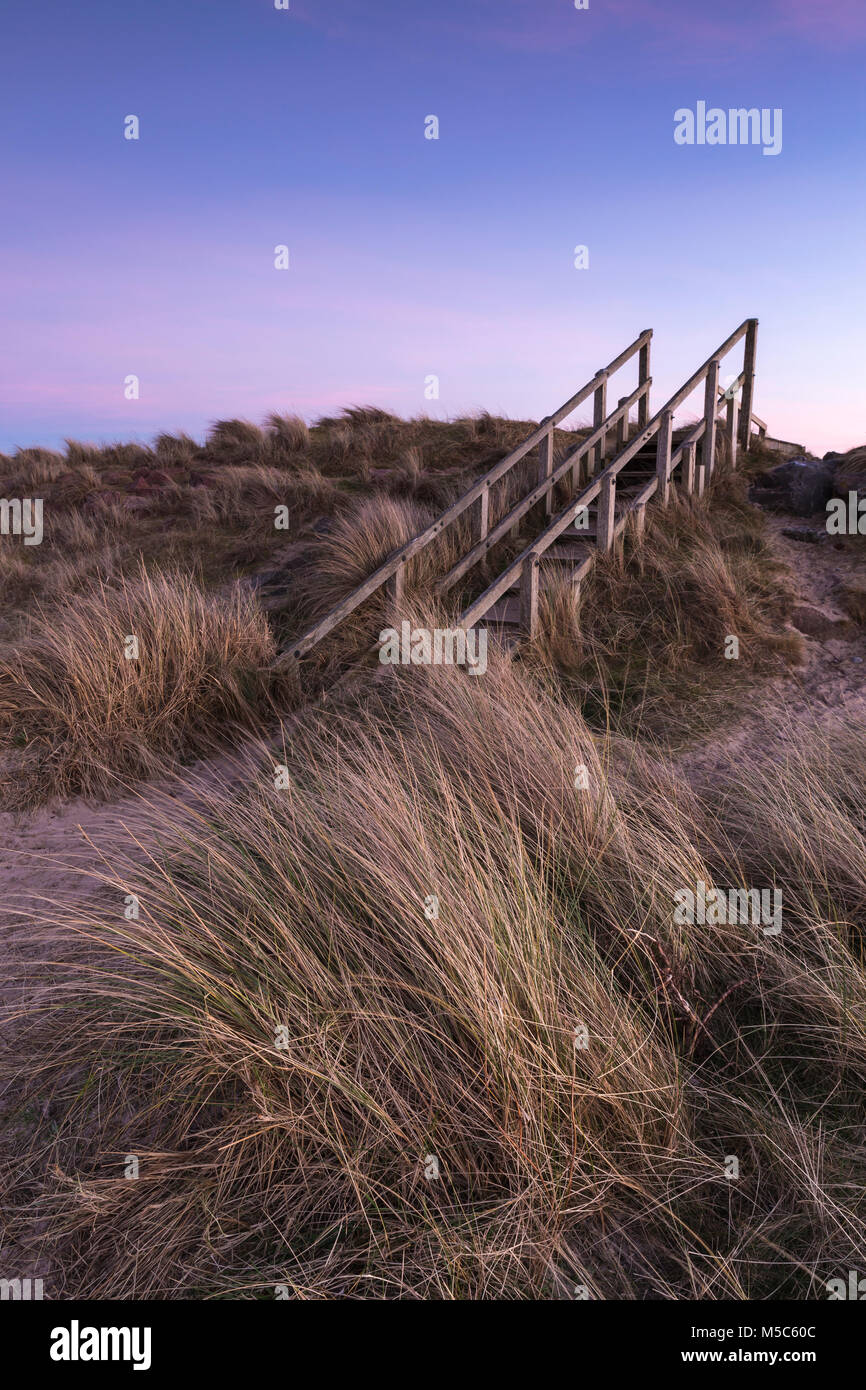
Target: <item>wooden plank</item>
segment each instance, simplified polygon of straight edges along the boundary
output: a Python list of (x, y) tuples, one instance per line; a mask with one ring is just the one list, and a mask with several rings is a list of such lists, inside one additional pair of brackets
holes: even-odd
[(527, 557), (522, 570), (520, 597), (520, 628), (523, 637), (531, 640), (536, 634), (538, 623), (539, 577), (539, 566), (537, 553), (533, 551)]
[(491, 624), (520, 624), (520, 597), (504, 596), (489, 610), (486, 616), (486, 621)]
[(694, 443), (690, 443), (683, 449), (682, 480), (683, 488), (686, 494), (690, 494), (694, 491), (695, 483), (695, 461), (696, 447)]
[(612, 376), (636, 354), (652, 337), (653, 329), (642, 331), (638, 338), (604, 368), (600, 370), (592, 380), (549, 417), (555, 426), (570, 415), (578, 406), (586, 401), (596, 388), (600, 378), (607, 379)]
[[(657, 474), (648, 484), (665, 502), (669, 495), (670, 475), (673, 465), (671, 450), (674, 411), (706, 377), (710, 370), (745, 334), (751, 321), (746, 320), (670, 399), (656, 415), (594, 481), (599, 491), (606, 476), (616, 475), (636, 456), (655, 434), (660, 434), (656, 452)], [(529, 550), (516, 558), (512, 565), (466, 610), (459, 620), (462, 626), (473, 626), (500, 593), (504, 592), (515, 576), (522, 573), (522, 563)], [(589, 489), (563, 512), (533, 542), (531, 549), (541, 553), (568, 527), (571, 506), (590, 500), (587, 496)], [(688, 434), (686, 446), (695, 444), (707, 432), (708, 422), (705, 417)], [(697, 469), (697, 495), (702, 495), (706, 484), (704, 464)], [(715, 432), (717, 383), (716, 379), (713, 400), (712, 428)], [(594, 557), (589, 556), (580, 569), (588, 571)], [(640, 507), (642, 501), (635, 499), (629, 507), (629, 511)], [(677, 461), (683, 457), (683, 444), (677, 449)]]
[(743, 384), (739, 426), (739, 442), (744, 450), (748, 449), (753, 415), (756, 363), (758, 319), (750, 319), (748, 322), (744, 352)]
[(384, 585), (387, 606), (394, 620), (399, 620), (404, 608), (404, 593), (405, 565), (400, 564)]
[[(425, 529), (388, 557), (369, 577), (272, 663), (272, 669), (279, 669), (304, 655), (388, 580), (399, 564), (407, 562), (456, 519), (487, 490), (540, 443), (549, 426), (543, 423), (522, 444), (495, 465)], [(603, 370), (548, 418), (554, 426), (567, 417), (597, 389), (599, 377), (609, 377), (639, 351), (651, 335), (651, 330), (646, 330)]]
[[(649, 382), (650, 377), (650, 367), (651, 333), (639, 352), (639, 383)], [(649, 413), (649, 391), (641, 399), (638, 411), (638, 427), (643, 429), (647, 425)]]
[(705, 422), (702, 418), (694, 427), (687, 436), (683, 438), (672, 455), (671, 462), (671, 476), (679, 464), (684, 461), (685, 451), (690, 445), (695, 444), (701, 439), (705, 429)]
[[(629, 425), (629, 414), (628, 410), (622, 410), (626, 402), (627, 398), (623, 397), (619, 399), (618, 406), (622, 411), (618, 422), (616, 434), (616, 453), (618, 454), (625, 446), (628, 441)], [(646, 399), (645, 395), (642, 399)]]
[(747, 332), (749, 323), (754, 321), (747, 320), (722, 344), (711, 355), (684, 385), (666, 403), (659, 415), (665, 410), (675, 411), (680, 404), (688, 397), (705, 378), (711, 362), (716, 359), (722, 359), (740, 340)]
[(719, 402), (728, 402), (732, 396), (738, 395), (742, 388), (745, 374), (741, 373), (736, 379), (725, 388), (719, 387)]
[(489, 529), (489, 487), (482, 492), (479, 498), (478, 537), (479, 541), (483, 541), (487, 537)]
[(667, 409), (663, 414), (659, 425), (656, 454), (656, 472), (658, 487), (658, 496), (664, 506), (669, 501), (671, 463), (671, 445), (673, 425), (673, 412)]
[(578, 453), (575, 458), (572, 470), (571, 489), (572, 493), (577, 493), (581, 487), (583, 468), (583, 454)]
[(584, 490), (577, 499), (572, 499), (567, 505), (535, 539), (488, 587), (464, 612), (458, 620), (460, 627), (471, 627), (484, 616), (496, 600), (508, 591), (514, 580), (522, 577), (524, 563), (530, 554), (536, 553), (540, 556), (572, 524), (576, 511), (595, 499), (600, 491), (601, 481), (597, 477)]
[(712, 477), (715, 461), (715, 453), (718, 386), (720, 370), (720, 361), (716, 357), (709, 365), (706, 378), (704, 419), (705, 427), (701, 448), (701, 458), (706, 470), (705, 476), (707, 481)]
[(563, 543), (551, 545), (544, 553), (544, 563), (578, 564), (584, 558), (589, 550), (589, 544), (577, 541), (563, 540)]
[(736, 470), (737, 458), (738, 434), (738, 419), (739, 411), (737, 398), (735, 394), (728, 397), (726, 430), (731, 468)]
[[(496, 544), (509, 532), (516, 531), (520, 521), (542, 497), (547, 485), (546, 481), (539, 484), (510, 510), (490, 532), (484, 540), (480, 541), (455, 564), (436, 586), (437, 593), (442, 594), (447, 592)], [(651, 383), (647, 383), (644, 387), (638, 387), (598, 430), (594, 432), (556, 466), (551, 475), (551, 482), (556, 483), (572, 468), (579, 469), (580, 463), (601, 436), (602, 430), (617, 419), (620, 409), (630, 408)]]
[[(736, 380), (724, 390), (720, 390), (720, 399), (727, 401), (734, 392), (741, 393), (745, 378), (745, 372), (742, 372)], [(767, 430), (766, 422), (756, 415), (753, 410), (751, 418), (751, 425), (757, 426), (758, 437), (763, 437)], [(741, 420), (742, 417), (742, 407), (740, 402), (738, 413)], [(741, 426), (738, 432), (741, 444)]]
[(600, 551), (605, 552), (610, 550), (613, 543), (615, 519), (616, 474), (607, 474), (604, 478), (599, 498), (597, 525), (597, 546)]
[[(607, 382), (607, 377), (596, 388), (594, 395), (594, 410), (593, 425), (597, 431), (606, 418), (607, 410), (606, 402)], [(602, 432), (599, 442), (595, 447), (592, 456), (592, 473), (598, 472), (602, 466), (605, 452), (606, 432)]]
[(648, 501), (655, 495), (658, 489), (658, 479), (654, 475), (645, 485), (637, 495), (635, 495), (630, 504), (628, 510), (636, 510), (645, 506)]
[(539, 485), (547, 484), (547, 488), (544, 498), (544, 510), (546, 517), (551, 514), (553, 507), (553, 487), (550, 481), (553, 470), (554, 454), (553, 444), (554, 442), (552, 424), (539, 444), (539, 456), (538, 481)]
[[(600, 389), (614, 372), (635, 354), (649, 348), (652, 331), (647, 330), (548, 419), (548, 423), (540, 426), (516, 449), (492, 468), (424, 530), (390, 555), (379, 568), (277, 659), (273, 664), (274, 670), (297, 659), (311, 649), (358, 606), (374, 593), (408, 561), (475, 502), (485, 490), (502, 477), (533, 448), (540, 443), (551, 424), (556, 425), (592, 394), (597, 400)], [(705, 377), (712, 361), (723, 356), (746, 334), (750, 334), (751, 356), (747, 345), (747, 377), (744, 390), (749, 386), (748, 364), (751, 360), (751, 379), (753, 383), (757, 320), (747, 320), (719, 347), (713, 355), (679, 390), (653, 420), (648, 423), (609, 466), (616, 473), (658, 432), (665, 411), (672, 412)], [(748, 411), (743, 410), (740, 423), (741, 438), (744, 418), (748, 420), (747, 429), (751, 428), (751, 403)], [(601, 452), (599, 439), (596, 443), (596, 454)]]

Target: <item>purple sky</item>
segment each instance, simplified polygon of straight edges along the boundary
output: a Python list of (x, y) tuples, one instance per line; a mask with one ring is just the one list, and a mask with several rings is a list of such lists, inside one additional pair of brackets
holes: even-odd
[[(160, 429), (201, 434), (214, 418), (295, 411), (310, 419), (356, 402), (445, 416), (480, 408), (519, 417), (546, 415), (643, 329), (654, 327), (654, 403), (659, 404), (747, 315), (761, 318), (756, 409), (774, 433), (823, 453), (866, 440), (860, 407), (864, 330), (864, 183), (866, 6), (859, 0), (735, 0), (706, 11), (690, 0), (592, 0), (584, 12), (568, 0), (297, 0), (282, 12), (269, 0), (150, 0), (145, 6), (5, 0), (2, 12), (0, 291), (4, 329), (0, 346), (0, 448), (82, 439), (149, 438)], [(755, 146), (677, 146), (673, 112), (701, 102), (718, 107), (782, 108), (784, 145), (774, 158)], [(274, 269), (274, 247), (289, 245), (290, 270)], [(140, 140), (124, 140), (124, 117), (140, 118)], [(440, 119), (439, 141), (423, 138), (427, 115)], [(589, 247), (589, 270), (574, 269), (577, 244)], [(425, 377), (439, 377), (440, 399), (425, 400)], [(140, 399), (124, 399), (124, 379), (139, 377)]]

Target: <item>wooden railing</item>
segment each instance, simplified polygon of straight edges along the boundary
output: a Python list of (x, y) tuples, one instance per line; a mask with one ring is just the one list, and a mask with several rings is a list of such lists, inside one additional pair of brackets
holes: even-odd
[[(656, 495), (667, 502), (672, 474), (680, 467), (684, 491), (702, 494), (712, 472), (720, 404), (724, 403), (726, 432), (733, 463), (739, 447), (748, 447), (753, 423), (763, 435), (767, 426), (753, 413), (757, 320), (749, 319), (728, 338), (650, 420), (649, 415), (651, 330), (647, 330), (533, 431), (524, 442), (494, 466), (419, 534), (393, 552), (369, 577), (276, 660), (277, 668), (304, 656), (375, 592), (384, 590), (392, 612), (401, 611), (406, 564), (477, 503), (474, 542), (437, 584), (437, 593), (447, 593), (539, 504), (550, 519), (533, 540), (459, 617), (459, 626), (472, 627), (519, 581), (521, 628), (525, 635), (533, 635), (537, 616), (539, 567), (546, 551), (583, 510), (598, 498), (596, 553), (610, 548), (633, 512), (642, 527), (647, 503)], [(534, 448), (538, 449), (537, 483), (491, 528), (489, 524), (491, 487), (503, 480)], [(655, 476), (629, 501), (620, 518), (616, 519), (616, 482), (618, 474), (653, 438), (657, 439)], [(554, 459), (554, 429), (592, 395), (593, 399), (593, 430), (559, 462)], [(674, 411), (704, 382), (704, 416), (674, 450), (672, 444)], [(607, 382), (637, 354), (639, 361), (639, 385), (607, 412)], [(743, 372), (724, 391), (718, 386), (722, 359), (745, 337)], [(555, 489), (571, 473), (571, 500), (553, 516)], [(575, 571), (576, 584), (587, 573), (595, 555), (591, 552)], [(615, 456), (604, 466), (609, 436), (615, 436)], [(637, 406), (637, 433), (630, 439), (630, 410)]]
[(622, 428), (623, 412), (622, 401), (610, 415), (606, 414), (607, 385), (611, 377), (637, 354), (639, 359), (639, 389), (628, 400), (638, 399), (638, 425), (645, 424), (649, 413), (650, 355), (652, 329), (641, 332), (637, 339), (534, 430), (523, 443), (496, 464), (423, 531), (393, 552), (370, 576), (277, 659), (275, 666), (279, 667), (305, 655), (376, 591), (383, 588), (395, 608), (401, 605), (405, 565), (477, 502), (477, 526), (479, 544), (488, 538), (490, 489), (507, 475), (534, 448), (539, 448), (539, 501), (550, 495), (555, 484), (553, 464), (553, 430), (592, 395), (594, 410), (594, 429), (592, 438), (596, 467), (602, 459), (606, 438), (613, 428)]
[[(496, 602), (520, 582), (520, 628), (524, 635), (532, 637), (537, 623), (539, 567), (545, 552), (593, 501), (598, 500), (596, 547), (575, 568), (573, 579), (577, 585), (590, 570), (596, 553), (609, 550), (634, 512), (639, 529), (644, 523), (646, 505), (656, 494), (664, 504), (668, 498), (672, 474), (681, 466), (683, 490), (702, 494), (713, 470), (720, 397), (726, 406), (726, 427), (732, 463), (736, 463), (737, 447), (748, 446), (754, 416), (751, 407), (753, 399), (757, 334), (757, 320), (747, 320), (720, 346), (590, 484), (577, 494), (459, 617), (459, 625), (468, 629), (485, 617)], [(628, 502), (618, 521), (615, 516), (617, 475), (655, 437), (656, 441), (656, 474)], [(672, 451), (673, 414), (701, 383), (705, 384), (703, 417)], [(742, 339), (746, 338), (743, 373), (724, 392), (719, 389), (720, 362)], [(697, 444), (701, 446), (701, 462), (696, 466)], [(742, 412), (737, 398), (742, 391)]]

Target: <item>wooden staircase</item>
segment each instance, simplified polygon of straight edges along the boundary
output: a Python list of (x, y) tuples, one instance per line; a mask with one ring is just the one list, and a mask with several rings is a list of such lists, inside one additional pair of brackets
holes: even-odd
[[(420, 533), (391, 554), (376, 571), (277, 658), (276, 668), (302, 659), (362, 603), (381, 590), (388, 620), (397, 621), (403, 610), (404, 577), (408, 561), (472, 508), (476, 538), (435, 586), (440, 598), (457, 586), (508, 537), (529, 534), (525, 546), (457, 617), (455, 626), (468, 629), (482, 624), (509, 644), (536, 634), (541, 569), (560, 576), (564, 569), (578, 588), (598, 554), (612, 549), (632, 515), (639, 530), (644, 527), (648, 502), (666, 505), (673, 480), (684, 492), (702, 494), (714, 468), (718, 430), (725, 431), (733, 465), (739, 448), (748, 448), (753, 427), (764, 438), (767, 426), (753, 412), (758, 320), (750, 319), (741, 324), (653, 416), (649, 418), (651, 329), (643, 333), (481, 478)], [(491, 499), (518, 463), (538, 448), (537, 481), (490, 526)], [(555, 458), (555, 429), (588, 399), (593, 401), (593, 427), (564, 458)], [(610, 379), (637, 356), (638, 385), (609, 412), (606, 396)], [(703, 385), (703, 415), (696, 425), (674, 431), (674, 412)], [(722, 358), (745, 339), (743, 370), (724, 392), (718, 387)], [(556, 497), (569, 499), (554, 513)]]
[[(598, 523), (599, 501), (595, 500), (588, 503), (580, 524), (574, 523), (563, 531), (558, 541), (550, 545), (543, 553), (544, 567), (539, 576), (539, 589), (543, 589), (549, 579), (560, 580), (562, 571), (570, 574), (577, 590), (584, 570), (584, 563), (594, 556), (598, 542)], [(629, 465), (618, 474), (615, 500), (614, 525), (620, 525), (636, 499), (656, 477), (656, 446), (648, 442), (636, 454)], [(521, 579), (515, 579), (502, 597), (495, 602), (478, 624), (487, 628), (492, 636), (508, 647), (516, 646), (521, 636)], [(674, 433), (674, 442), (680, 442), (688, 432), (683, 430)]]

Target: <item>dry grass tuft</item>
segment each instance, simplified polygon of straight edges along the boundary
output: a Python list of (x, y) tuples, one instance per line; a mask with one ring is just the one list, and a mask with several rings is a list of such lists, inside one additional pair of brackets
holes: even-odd
[[(624, 544), (599, 557), (575, 604), (565, 584), (555, 584), (541, 607), (540, 636), (526, 657), (533, 667), (563, 678), (569, 691), (583, 702), (588, 716), (615, 711), (629, 719), (630, 710), (643, 723), (685, 699), (693, 701), (695, 711), (712, 718), (718, 701), (738, 693), (744, 678), (802, 658), (804, 641), (788, 622), (795, 597), (791, 576), (767, 540), (763, 515), (748, 504), (742, 479), (720, 475), (707, 499), (674, 495), (666, 510), (653, 509), (643, 538), (627, 529)], [(730, 634), (739, 637), (740, 655), (736, 662), (725, 659), (725, 641)]]
[[(688, 884), (741, 884), (738, 859), (763, 847), (754, 872), (783, 880), (800, 851), (816, 789), (788, 778), (787, 819), (759, 796), (749, 829), (695, 800), (670, 769), (618, 740), (597, 741), (575, 711), (544, 695), (507, 663), (494, 661), (485, 677), (418, 668), (393, 674), (364, 711), (352, 705), (287, 731), (285, 744), (249, 767), (244, 784), (208, 793), (173, 849), (117, 863), (108, 875), (112, 895), (135, 893), (141, 920), (78, 905), (63, 914), (57, 996), (38, 995), (27, 1045), (37, 1060), (35, 1088), (57, 1130), (46, 1146), (47, 1188), (25, 1208), (22, 1222), (49, 1225), (66, 1297), (271, 1296), (278, 1282), (298, 1297), (571, 1298), (578, 1284), (598, 1298), (763, 1298), (808, 1296), (813, 1281), (856, 1265), (866, 1232), (862, 1204), (866, 1159), (854, 1140), (866, 1077), (866, 981), (850, 932), (863, 929), (865, 904), (840, 858), (863, 859), (866, 727), (846, 730), (851, 772), (833, 803), (844, 824), (825, 858), (809, 856), (809, 891), (791, 895), (782, 936), (771, 940), (753, 926), (675, 927), (673, 894)], [(140, 1181), (124, 1179), (122, 1154), (141, 1154)], [(289, 766), (288, 787), (274, 787), (273, 762)], [(575, 764), (587, 767), (589, 791), (575, 790)], [(725, 1178), (727, 1155), (740, 1159), (739, 1181)], [(712, 835), (712, 866), (696, 842)]]
[[(223, 596), (204, 594), (193, 575), (151, 574), (142, 571), (137, 578), (102, 581), (34, 616), (28, 636), (0, 658), (0, 746), (4, 747), (7, 804), (32, 805), (55, 795), (103, 795), (119, 781), (167, 774), (180, 761), (200, 755), (273, 717), (276, 691), (264, 668), (276, 651), (266, 617), (251, 597), (237, 588)], [(125, 658), (127, 638), (137, 639), (138, 659)]]

